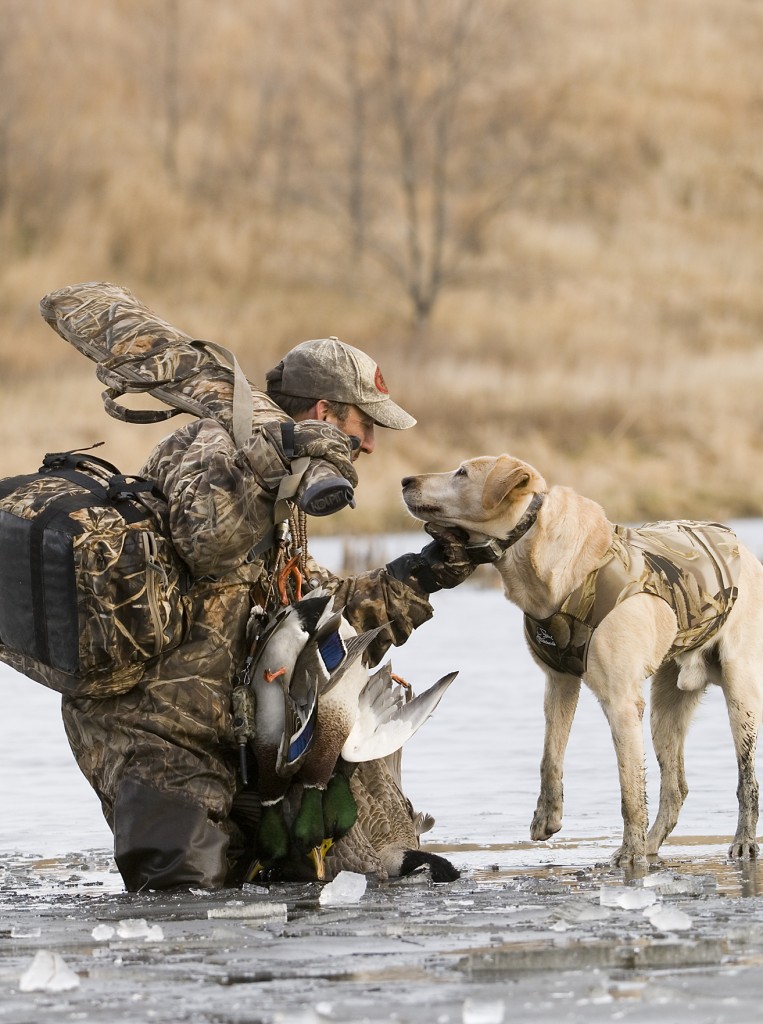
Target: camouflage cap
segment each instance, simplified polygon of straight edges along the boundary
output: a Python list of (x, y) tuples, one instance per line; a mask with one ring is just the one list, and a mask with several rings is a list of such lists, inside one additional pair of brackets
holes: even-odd
[(416, 420), (390, 399), (389, 393), (380, 369), (373, 359), (360, 350), (342, 342), (336, 337), (305, 341), (287, 353), (280, 367), (281, 372), (280, 391), (287, 396), (321, 399), (355, 405), (378, 425), (395, 429), (405, 429), (415, 425)]

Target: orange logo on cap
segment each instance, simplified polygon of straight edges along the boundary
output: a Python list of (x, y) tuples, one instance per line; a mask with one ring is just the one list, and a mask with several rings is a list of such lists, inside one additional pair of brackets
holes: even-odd
[(389, 393), (380, 368), (377, 365), (375, 373), (374, 382), (377, 390), (385, 395)]

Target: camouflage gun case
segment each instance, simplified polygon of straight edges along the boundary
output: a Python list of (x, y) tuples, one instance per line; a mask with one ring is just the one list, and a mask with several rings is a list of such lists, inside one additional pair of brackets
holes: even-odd
[(0, 659), (36, 681), (71, 696), (106, 696), (130, 689), (139, 679), (146, 661), (178, 645), (185, 629), (184, 598), (187, 581), (186, 569), (163, 533), (161, 518), (143, 500), (145, 492), (153, 489), (150, 482), (122, 476), (110, 463), (79, 453), (49, 454), (37, 473), (0, 480)]
[[(134, 422), (155, 422), (184, 412), (202, 418), (214, 418), (230, 431), (240, 447), (251, 435), (254, 416), (256, 425), (268, 421), (289, 421), (289, 417), (263, 392), (248, 382), (231, 352), (211, 342), (195, 340), (159, 317), (125, 288), (108, 282), (89, 282), (69, 286), (44, 296), (40, 303), (42, 317), (60, 336), (97, 364), (96, 375), (108, 388), (102, 395), (107, 412), (116, 418)], [(118, 404), (117, 399), (125, 394), (147, 392), (170, 407), (166, 410), (133, 410)]]

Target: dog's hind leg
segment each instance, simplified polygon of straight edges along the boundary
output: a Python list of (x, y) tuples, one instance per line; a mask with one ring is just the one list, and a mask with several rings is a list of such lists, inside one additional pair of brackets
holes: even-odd
[(650, 720), (654, 750), (660, 768), (660, 796), (658, 812), (647, 837), (647, 855), (656, 855), (665, 839), (674, 830), (682, 806), (688, 793), (684, 764), (684, 746), (686, 734), (693, 714), (704, 692), (704, 686), (700, 689), (682, 690), (677, 687), (679, 670), (675, 661), (669, 661), (659, 668), (652, 678)]
[(759, 851), (756, 836), (759, 808), (759, 789), (755, 771), (755, 757), (758, 731), (763, 704), (760, 685), (753, 671), (758, 665), (742, 666), (738, 663), (724, 666), (724, 679), (721, 685), (725, 696), (736, 754), (738, 770), (737, 796), (738, 800), (738, 822), (734, 839), (729, 849), (729, 857), (747, 860), (756, 857)]
[(571, 727), (577, 706), (581, 680), (572, 676), (547, 672), (544, 701), (545, 731), (544, 746), (540, 769), (540, 793), (531, 826), (530, 835), (533, 840), (546, 840), (561, 829), (563, 810), (563, 764)]
[(739, 808), (737, 829), (729, 851), (729, 857), (747, 859), (758, 856), (756, 837), (758, 817), (758, 784), (755, 773), (755, 756), (758, 732), (763, 712), (763, 566), (752, 552), (740, 545), (742, 569), (739, 581), (739, 595), (716, 642), (720, 678), (719, 683), (724, 692), (736, 754), (738, 771), (737, 795)]

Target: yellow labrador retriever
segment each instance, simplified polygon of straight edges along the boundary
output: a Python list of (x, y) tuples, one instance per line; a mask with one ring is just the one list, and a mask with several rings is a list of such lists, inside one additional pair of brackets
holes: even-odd
[[(467, 530), (477, 560), (492, 561), (503, 579), (506, 596), (525, 613), (525, 635), (532, 652), (546, 674), (544, 747), (540, 769), (540, 794), (531, 827), (531, 838), (544, 841), (562, 828), (563, 762), (582, 678), (596, 695), (608, 719), (617, 755), (624, 824), (622, 845), (613, 858), (614, 864), (640, 864), (656, 853), (674, 827), (687, 792), (683, 752), (689, 721), (708, 683), (718, 683), (725, 695), (738, 765), (738, 827), (728, 855), (746, 859), (757, 855), (758, 786), (755, 774), (756, 739), (763, 709), (763, 565), (725, 526), (685, 521), (650, 524), (637, 530), (611, 524), (600, 506), (567, 487), (549, 487), (536, 469), (519, 459), (506, 454), (469, 460), (454, 471), (404, 478), (403, 500), (414, 518)], [(656, 818), (648, 833), (642, 728), (644, 680), (651, 675), (651, 730), (661, 774), (660, 802)]]

